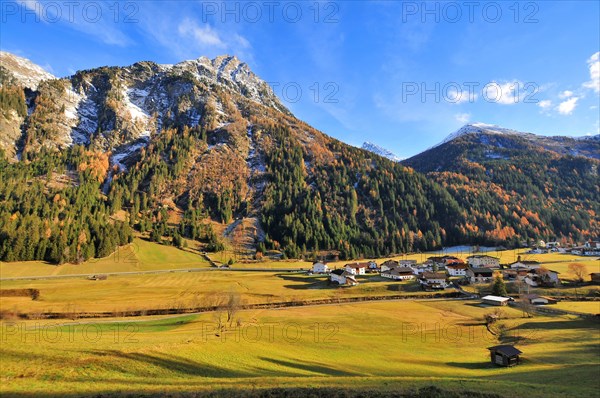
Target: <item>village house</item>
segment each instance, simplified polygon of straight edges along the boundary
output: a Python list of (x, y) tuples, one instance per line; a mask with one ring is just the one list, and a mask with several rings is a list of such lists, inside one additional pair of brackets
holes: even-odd
[(537, 268), (532, 271), (539, 279), (541, 286), (548, 287), (554, 287), (558, 286), (562, 283), (559, 278), (559, 272), (542, 268)]
[(510, 300), (510, 298), (508, 297), (504, 297), (491, 295), (487, 295), (487, 296), (482, 297), (482, 303), (489, 305), (502, 306), (506, 306)]
[(464, 263), (464, 261), (454, 256), (446, 255), (444, 256), (436, 256), (428, 257), (427, 259), (427, 263), (434, 264), (438, 266), (439, 267), (444, 267), (450, 264), (460, 263)]
[(384, 262), (380, 265), (380, 271), (383, 272), (399, 266), (399, 262), (390, 259)]
[(498, 268), (500, 263), (499, 262), (499, 258), (487, 255), (472, 255), (466, 258), (469, 266), (477, 268), (479, 267), (494, 268)]
[(446, 271), (447, 269), (449, 275), (452, 276), (465, 276), (467, 271), (468, 267), (466, 264), (462, 263), (453, 263), (455, 264), (450, 264), (446, 265)]
[(516, 365), (520, 363), (519, 355), (523, 353), (511, 345), (499, 345), (497, 346), (487, 348), (490, 352), (491, 362), (496, 365), (508, 367)]
[(347, 285), (354, 286), (359, 284), (354, 277), (354, 275), (350, 273), (343, 269), (335, 269), (329, 275), (331, 283), (336, 283), (340, 285)]
[(380, 270), (380, 269), (376, 262), (372, 261), (370, 261), (366, 264), (368, 264), (367, 271), (370, 272), (379, 272)]
[(368, 263), (355, 263), (351, 264), (346, 264), (344, 268), (347, 272), (353, 275), (365, 275), (368, 267)]
[(504, 280), (509, 281), (523, 281), (527, 276), (529, 272), (529, 270), (524, 268), (517, 268), (515, 269), (505, 269), (501, 270), (501, 273)]
[(508, 265), (512, 269), (525, 269), (530, 270), (534, 269), (539, 268), (541, 267), (541, 263), (537, 261), (521, 260), (519, 259), (515, 262)]
[(425, 288), (434, 289), (444, 289), (448, 287), (448, 283), (447, 276), (445, 272), (424, 272), (421, 277), (421, 282)]
[(312, 272), (316, 274), (322, 274), (329, 273), (330, 271), (328, 265), (322, 262), (314, 262), (312, 266)]
[(493, 277), (493, 270), (489, 268), (468, 268), (466, 272), (466, 277), (469, 279), (471, 283), (488, 283), (492, 281)]
[(397, 267), (381, 272), (382, 277), (391, 279), (396, 280), (407, 280), (415, 278), (414, 272), (413, 272), (412, 268), (408, 267)]
[(430, 263), (424, 263), (422, 264), (418, 264), (414, 266), (411, 267), (416, 275), (420, 275), (424, 273), (425, 272), (433, 272), (433, 265)]

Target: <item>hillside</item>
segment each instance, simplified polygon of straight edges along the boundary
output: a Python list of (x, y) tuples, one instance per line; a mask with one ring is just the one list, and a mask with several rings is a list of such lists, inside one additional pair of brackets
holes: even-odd
[[(582, 157), (568, 157), (570, 163), (551, 165), (562, 172), (577, 163), (580, 185), (567, 183), (575, 173), (558, 174), (553, 184), (567, 192), (539, 189), (532, 198), (521, 188), (523, 198), (506, 201), (518, 218), (510, 219), (500, 202), (487, 197), (500, 183), (481, 178), (479, 185), (449, 184), (442, 170), (460, 181), (464, 174), (452, 174), (452, 159), (459, 159), (462, 149), (453, 143), (463, 140), (467, 134), (436, 148), (448, 162), (431, 168), (428, 160), (409, 159), (404, 165), (337, 141), (294, 117), (280, 102), (268, 85), (235, 57), (201, 58), (168, 66), (144, 61), (125, 67), (104, 67), (80, 72), (63, 79), (39, 80), (35, 89), (25, 87), (21, 70), (10, 69), (25, 62), (4, 62), (14, 55), (2, 53), (3, 74), (0, 105), (11, 127), (0, 130), (4, 154), (0, 163), (0, 237), (0, 259), (8, 261), (42, 259), (56, 263), (77, 262), (104, 255), (132, 239), (132, 228), (158, 242), (182, 246), (184, 237), (207, 250), (222, 250), (238, 218), (249, 217), (260, 221), (251, 234), (239, 240), (261, 253), (278, 248), (288, 257), (313, 256), (325, 252), (336, 251), (342, 259), (432, 249), (459, 243), (514, 243), (520, 239), (535, 237), (551, 238), (559, 233), (576, 239), (597, 232), (597, 204), (591, 198), (598, 192), (587, 169), (598, 162)], [(561, 220), (548, 220), (554, 213), (538, 203), (556, 203), (555, 194), (569, 195), (559, 200)], [(483, 189), (483, 199), (465, 198), (466, 189)], [(544, 149), (539, 162), (564, 155)], [(565, 219), (575, 219), (576, 232), (564, 226)], [(465, 157), (466, 165), (465, 174), (476, 161)], [(517, 229), (524, 216), (531, 226)], [(486, 160), (486, 144), (476, 150)], [(498, 167), (494, 174), (511, 176)], [(519, 179), (505, 184), (530, 184)], [(582, 153), (598, 153), (578, 146)]]
[(567, 241), (575, 242), (600, 233), (598, 215), (600, 211), (598, 176), (598, 167), (600, 163), (600, 136), (580, 138), (564, 137), (544, 137), (478, 123), (464, 126), (440, 144), (403, 162), (447, 188), (463, 207), (471, 210), (468, 216), (468, 231), (475, 235), (483, 229), (485, 237), (494, 240), (534, 238), (538, 236), (561, 237)]

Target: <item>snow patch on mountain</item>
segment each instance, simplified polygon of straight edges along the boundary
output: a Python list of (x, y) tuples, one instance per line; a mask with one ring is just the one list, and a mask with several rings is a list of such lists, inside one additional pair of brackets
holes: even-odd
[(366, 141), (368, 142), (364, 142), (361, 148), (378, 155), (386, 158), (395, 162), (399, 162), (403, 159), (399, 157), (390, 151), (380, 146), (373, 143)]
[(448, 142), (452, 141), (462, 136), (472, 134), (487, 134), (508, 135), (512, 135), (527, 136), (532, 134), (530, 133), (526, 133), (494, 125), (483, 123), (478, 122), (474, 123), (467, 124), (462, 127), (453, 133), (449, 135), (439, 144), (433, 147), (436, 147)]
[(35, 91), (40, 82), (44, 80), (56, 79), (56, 77), (39, 66), (29, 60), (4, 51), (0, 51), (0, 65), (10, 71), (13, 75), (22, 85)]

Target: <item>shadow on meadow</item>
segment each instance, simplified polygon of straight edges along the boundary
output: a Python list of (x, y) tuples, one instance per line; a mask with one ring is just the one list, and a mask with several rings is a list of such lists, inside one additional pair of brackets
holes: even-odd
[(235, 371), (211, 365), (172, 355), (160, 354), (130, 353), (114, 350), (84, 351), (84, 353), (101, 358), (106, 357), (118, 360), (119, 365), (115, 365), (115, 360), (104, 364), (105, 369), (136, 376), (152, 377), (154, 372), (152, 367), (157, 368), (158, 372), (161, 376), (164, 371), (173, 373), (177, 376), (193, 376), (215, 378), (235, 378), (253, 376), (253, 374), (241, 371)]
[[(260, 357), (259, 359), (276, 365), (294, 369), (299, 371), (302, 373), (291, 373), (290, 376), (305, 377), (305, 372), (317, 373), (318, 375), (333, 376), (359, 376), (359, 374), (330, 367), (318, 363), (294, 360), (296, 361), (291, 361), (264, 357)], [(276, 371), (277, 375), (281, 375), (281, 371)]]

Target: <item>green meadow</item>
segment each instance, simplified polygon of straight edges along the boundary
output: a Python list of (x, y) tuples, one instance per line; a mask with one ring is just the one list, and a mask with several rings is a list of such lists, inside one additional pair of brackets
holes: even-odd
[[(428, 300), (367, 303), (239, 312), (225, 331), (219, 332), (216, 326), (220, 313), (157, 318), (140, 321), (115, 321), (100, 323), (45, 321), (3, 321), (1, 330), (2, 394), (8, 396), (69, 396), (75, 391), (79, 394), (160, 394), (169, 390), (169, 396), (195, 391), (245, 390), (278, 387), (324, 387), (378, 390), (405, 390), (433, 385), (452, 391), (494, 392), (506, 397), (597, 397), (597, 377), (600, 336), (597, 322), (566, 318), (535, 317), (524, 319), (522, 312), (509, 308), (503, 309), (503, 319), (489, 332), (481, 319), (492, 310), (472, 301), (440, 301)], [(490, 364), (487, 347), (500, 343), (515, 343), (523, 352), (521, 365), (511, 368), (499, 368)]]

